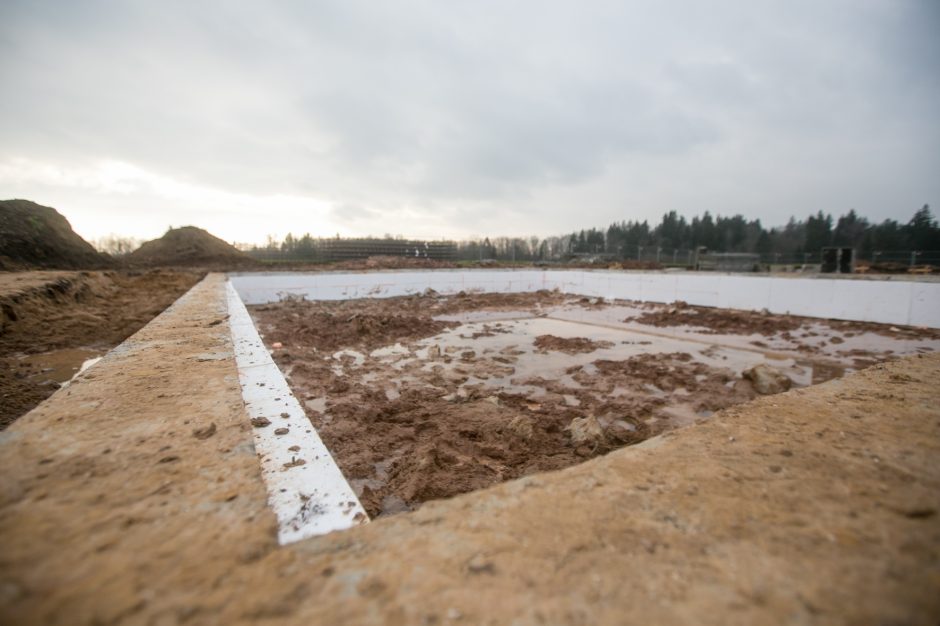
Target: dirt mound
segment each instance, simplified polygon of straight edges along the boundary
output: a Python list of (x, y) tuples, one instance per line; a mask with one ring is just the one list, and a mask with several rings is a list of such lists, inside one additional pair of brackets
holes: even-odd
[(75, 233), (66, 218), (53, 208), (40, 205), (26, 199), (0, 200), (0, 270), (9, 270), (35, 268), (80, 269), (103, 268), (115, 265), (113, 259), (96, 251), (90, 244)]
[(137, 266), (157, 267), (188, 266), (237, 267), (255, 265), (256, 261), (226, 242), (197, 227), (186, 226), (169, 230), (160, 238), (146, 242), (133, 252), (127, 256), (128, 263)]

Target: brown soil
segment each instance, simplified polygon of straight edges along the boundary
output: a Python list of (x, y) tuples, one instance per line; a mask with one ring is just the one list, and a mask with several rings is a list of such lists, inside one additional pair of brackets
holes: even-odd
[(838, 320), (823, 320), (798, 316), (740, 310), (724, 309), (690, 305), (679, 300), (671, 305), (647, 304), (649, 310), (640, 315), (623, 320), (659, 327), (687, 326), (704, 329), (706, 334), (754, 334), (771, 335), (783, 332), (785, 338), (790, 338), (785, 334), (815, 323), (822, 323), (836, 330), (851, 332), (871, 332), (896, 338), (925, 339), (940, 339), (940, 330), (934, 329)]
[(248, 307), (269, 344), (278, 343), (308, 346), (327, 352), (343, 348), (372, 349), (400, 342), (432, 336), (457, 323), (435, 320), (432, 316), (449, 315), (475, 309), (536, 311), (540, 307), (561, 304), (571, 297), (552, 291), (542, 291), (526, 294), (471, 293), (461, 292), (452, 297), (442, 297), (431, 289), (420, 295), (383, 299), (361, 299), (337, 301), (308, 301), (300, 299), (289, 299), (278, 303)]
[(767, 335), (796, 330), (802, 326), (806, 320), (795, 316), (769, 314), (689, 305), (681, 301), (677, 301), (670, 306), (652, 305), (653, 310), (645, 312), (641, 315), (625, 320), (658, 327), (668, 327), (684, 325), (707, 329), (706, 332), (714, 334), (762, 334)]
[(255, 306), (251, 309), (262, 320), (270, 319), (268, 313), (286, 316), (290, 323), (273, 325), (262, 322), (266, 338), (269, 343), (288, 343), (315, 346), (318, 350), (329, 352), (346, 347), (373, 349), (392, 343), (433, 335), (456, 324), (432, 320), (430, 315), (407, 311), (377, 312), (373, 301), (319, 302), (289, 301), (277, 304)]
[[(0, 274), (0, 428), (5, 427), (57, 390), (60, 385), (45, 371), (24, 357), (48, 352), (88, 347), (95, 353), (104, 353), (137, 331), (195, 284), (203, 275), (197, 271), (127, 271)], [(79, 366), (84, 355), (78, 353), (75, 368)]]
[(43, 206), (27, 200), (0, 200), (0, 270), (13, 270), (35, 268), (83, 269), (114, 267), (115, 263), (113, 259), (96, 251), (92, 246), (73, 231), (68, 221), (53, 208)]
[[(693, 361), (688, 353), (643, 354), (622, 361), (598, 360), (591, 364), (597, 372), (588, 374), (582, 366), (568, 371), (574, 380), (596, 393), (609, 394), (619, 388), (641, 393), (653, 387), (668, 394), (682, 391), (682, 403), (692, 406), (696, 413), (712, 412), (751, 400), (757, 396), (750, 382), (733, 374), (730, 370), (712, 367)], [(656, 398), (659, 405), (667, 405), (676, 398), (667, 396)]]
[[(431, 315), (487, 310), (536, 311), (567, 302), (595, 308), (599, 303), (552, 292), (528, 294), (459, 294), (448, 299), (432, 292), (410, 297), (324, 302), (288, 301), (249, 308), (277, 363), (288, 375), (294, 394), (307, 404), (309, 417), (372, 517), (413, 509), (427, 501), (450, 497), (533, 473), (566, 467), (625, 445), (637, 443), (678, 422), (687, 423), (712, 411), (756, 397), (751, 384), (728, 370), (693, 362), (688, 354), (649, 354), (621, 361), (596, 360), (592, 371), (580, 366), (567, 370), (579, 386), (575, 389), (556, 380), (512, 378), (519, 351), (512, 348), (489, 354), (454, 347), (428, 347), (428, 359), (405, 360), (393, 366), (368, 354), (373, 349), (399, 343), (414, 351), (416, 340), (432, 336), (459, 324), (434, 320)], [(582, 354), (613, 346), (609, 341), (539, 335), (533, 345), (542, 353)], [(469, 340), (508, 332), (496, 323), (482, 325), (482, 331), (458, 335)], [(507, 383), (494, 391), (470, 380), (505, 379)], [(333, 355), (340, 348), (362, 351), (360, 364), (352, 354)], [(533, 396), (519, 387), (542, 389)], [(312, 408), (310, 402), (323, 402), (322, 410)]]
[(587, 338), (580, 337), (574, 338), (564, 338), (551, 335), (542, 335), (535, 338), (534, 344), (537, 349), (543, 351), (557, 351), (569, 354), (586, 353), (593, 352), (599, 349), (609, 347), (613, 345), (610, 341), (594, 341)]
[(256, 261), (226, 242), (197, 227), (188, 226), (169, 230), (161, 237), (144, 243), (136, 250), (125, 257), (126, 263), (132, 266), (145, 267), (198, 267), (236, 269), (256, 266)]
[(940, 428), (940, 353), (875, 366), (832, 383), (763, 398), (721, 412), (701, 423), (560, 471), (531, 476), (326, 535), (279, 547), (232, 358), (204, 361), (201, 354), (232, 349), (228, 324), (214, 324), (225, 307), (225, 277), (213, 276), (184, 301), (97, 365), (96, 375), (55, 396), (0, 437), (0, 591), (0, 622), (7, 624), (500, 624), (504, 623), (593, 624), (937, 624), (940, 539)]

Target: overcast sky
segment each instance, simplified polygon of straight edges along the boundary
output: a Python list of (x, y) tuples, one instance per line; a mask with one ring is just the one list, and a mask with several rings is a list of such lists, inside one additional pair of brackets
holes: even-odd
[(940, 204), (940, 4), (937, 0), (625, 1), (495, 1), (297, 2), (1, 0), (0, 13), (0, 198), (20, 197), (57, 207), (87, 239), (113, 232), (147, 238), (158, 236), (170, 225), (199, 225), (230, 241), (261, 242), (267, 234), (401, 234), (418, 237), (553, 234), (628, 219), (658, 220), (664, 212), (741, 214), (774, 225), (821, 210), (838, 214), (852, 208), (873, 219), (907, 219), (924, 203)]

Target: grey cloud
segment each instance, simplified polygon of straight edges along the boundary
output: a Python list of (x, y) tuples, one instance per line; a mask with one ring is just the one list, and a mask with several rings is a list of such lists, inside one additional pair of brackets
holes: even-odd
[[(482, 221), (511, 213), (521, 222), (538, 215), (540, 230), (603, 223), (619, 206), (632, 208), (620, 217), (654, 218), (666, 209), (700, 211), (684, 190), (699, 188), (707, 201), (757, 217), (785, 220), (789, 212), (847, 209), (849, 199), (869, 194), (859, 211), (882, 219), (917, 190), (918, 205), (935, 199), (940, 158), (932, 149), (940, 135), (932, 108), (940, 95), (937, 5), (925, 0), (808, 2), (599, 2), (581, 6), (562, 2), (398, 3), (334, 2), (39, 2), (5, 1), (0, 11), (0, 79), (7, 88), (0, 102), (0, 159), (21, 157), (60, 163), (118, 159), (176, 179), (245, 193), (310, 195), (335, 203), (334, 217), (351, 224), (375, 223), (374, 232), (397, 229), (397, 208), (448, 220), (456, 230), (486, 227)], [(812, 184), (767, 198), (765, 206), (755, 206), (754, 194), (712, 184), (717, 175), (753, 188), (778, 188), (780, 179), (812, 180)], [(908, 166), (891, 185), (871, 186), (879, 165), (867, 153), (887, 150)], [(633, 175), (649, 180), (682, 180), (683, 191), (660, 186), (656, 196), (639, 196)], [(812, 176), (825, 156), (838, 171), (829, 182)], [(578, 193), (604, 209), (564, 209)], [(756, 181), (753, 162), (755, 158), (767, 163)], [(844, 196), (847, 206), (819, 206)]]

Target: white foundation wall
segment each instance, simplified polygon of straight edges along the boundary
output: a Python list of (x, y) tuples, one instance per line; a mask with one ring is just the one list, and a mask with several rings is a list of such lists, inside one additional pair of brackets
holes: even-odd
[(316, 300), (335, 300), (369, 297), (390, 297), (420, 293), (430, 288), (445, 295), (462, 291), (509, 292), (528, 292), (546, 289), (593, 297), (667, 303), (681, 300), (694, 305), (751, 310), (767, 310), (774, 313), (836, 319), (940, 328), (940, 282), (891, 279), (860, 279), (700, 273), (636, 272), (593, 270), (505, 270), (470, 269), (416, 271), (251, 273), (231, 274), (230, 279), (245, 304), (259, 304), (277, 301), (290, 296)]

